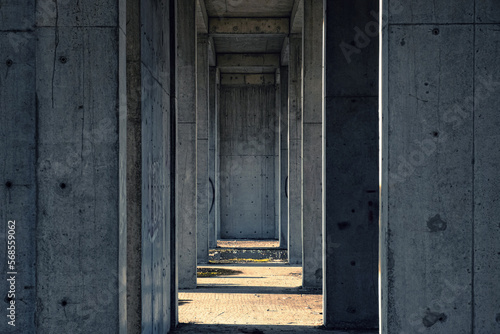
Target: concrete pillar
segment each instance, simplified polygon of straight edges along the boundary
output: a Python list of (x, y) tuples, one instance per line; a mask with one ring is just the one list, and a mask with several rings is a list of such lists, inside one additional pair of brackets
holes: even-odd
[(141, 333), (142, 300), (141, 296), (142, 246), (142, 238), (137, 237), (142, 235), (142, 146), (141, 59), (141, 17), (140, 2), (136, 0), (127, 0), (126, 25), (126, 35), (127, 51), (126, 55), (127, 89), (126, 99), (127, 107), (124, 115), (120, 115), (120, 153), (124, 155), (120, 160), (126, 159), (126, 171), (120, 175), (120, 179), (125, 178), (125, 192), (121, 194), (120, 203), (126, 208), (121, 210), (126, 213), (123, 229), (125, 236), (121, 245), (120, 258), (124, 263), (119, 264), (121, 268), (126, 267), (125, 277), (121, 277), (126, 288), (120, 296), (120, 305), (122, 313), (120, 325), (120, 333)]
[[(377, 255), (378, 243), (378, 99), (378, 20), (371, 13), (378, 13), (378, 1), (347, 0), (335, 2), (326, 2), (325, 62), (325, 100), (324, 123), (325, 142), (324, 235), (324, 280), (323, 284), (324, 308), (324, 323), (327, 328), (369, 329), (378, 327), (378, 304), (377, 283), (378, 259)], [(361, 27), (364, 35), (366, 28), (370, 35), (362, 52), (345, 55), (348, 48), (359, 42), (355, 37), (356, 32), (352, 27)]]
[(171, 81), (172, 54), (169, 49), (175, 46), (171, 43), (170, 24), (173, 17), (169, 2), (157, 0), (151, 2), (141, 2), (141, 76), (142, 170), (142, 269), (141, 293), (142, 297), (141, 333), (164, 333), (168, 331), (176, 311), (176, 297), (171, 288), (175, 283), (171, 273), (176, 264), (170, 259), (176, 255), (172, 253), (171, 245), (175, 244), (175, 235), (171, 230), (172, 183), (174, 178), (172, 171), (172, 123), (175, 119), (171, 98), (172, 94)]
[[(10, 192), (16, 192), (16, 184), (23, 183), (22, 189), (36, 196), (36, 209), (29, 206), (33, 197), (17, 198), (10, 197), (9, 201), (26, 204), (30, 214), (36, 213), (36, 286), (19, 280), (17, 289), (36, 291), (36, 332), (42, 333), (101, 332), (104, 325), (109, 332), (118, 332), (120, 323), (119, 298), (122, 291), (119, 282), (123, 277), (124, 267), (119, 267), (119, 250), (124, 241), (124, 212), (120, 212), (120, 194), (123, 190), (126, 163), (119, 153), (119, 137), (120, 115), (124, 115), (126, 90), (125, 81), (125, 31), (124, 4), (120, 2), (99, 3), (88, 1), (77, 3), (64, 1), (54, 2), (38, 1), (36, 5), (36, 24), (25, 28), (29, 30), (36, 26), (36, 55), (24, 60), (21, 56), (15, 56), (11, 74), (25, 78), (28, 63), (29, 71), (36, 70), (36, 91), (31, 84), (30, 93), (21, 91), (17, 96), (30, 102), (29, 98), (36, 92), (37, 100), (34, 117), (29, 119), (36, 127), (36, 160), (24, 160), (26, 166), (36, 166), (37, 187), (27, 188), (31, 181), (29, 170), (23, 167), (24, 180), (14, 179)], [(12, 212), (13, 219), (19, 219), (19, 252), (30, 247), (29, 239), (21, 239), (30, 229), (31, 215)], [(25, 16), (20, 13), (2, 13), (2, 17), (11, 17), (22, 23)], [(31, 126), (26, 126), (26, 133), (20, 137), (23, 144), (29, 143)], [(25, 146), (20, 152), (30, 154), (32, 146)], [(23, 302), (17, 299), (19, 306), (33, 303), (29, 298)], [(25, 319), (18, 317), (19, 325), (30, 320), (27, 314)], [(16, 111), (16, 117), (30, 117)], [(18, 267), (20, 278), (26, 274)], [(32, 18), (33, 6), (26, 17)], [(30, 104), (25, 104), (19, 110), (29, 108)]]
[(208, 138), (209, 132), (209, 102), (208, 98), (209, 88), (209, 79), (208, 39), (206, 34), (198, 34), (197, 39), (197, 101), (196, 122), (197, 132), (196, 130), (197, 168), (197, 255), (198, 263), (203, 264), (208, 263), (209, 217), (209, 197), (208, 193), (209, 189), (209, 142)]
[(280, 191), (280, 234), (279, 239), (281, 248), (287, 248), (288, 242), (288, 164), (288, 66), (281, 66), (280, 71), (280, 93), (279, 97), (280, 109), (279, 119), (280, 157), (280, 179), (279, 183)]
[(209, 215), (208, 240), (210, 249), (213, 249), (217, 247), (216, 222), (216, 207), (215, 203), (216, 199), (215, 187), (216, 171), (216, 142), (217, 138), (216, 125), (216, 75), (217, 71), (216, 67), (210, 67), (209, 72), (209, 124), (208, 128), (209, 148), (209, 180), (208, 197)]
[[(37, 155), (36, 142), (37, 138), (36, 77), (36, 33), (33, 29), (35, 22), (34, 11), (35, 1), (15, 2), (0, 7), (0, 74), (0, 108), (2, 115), (2, 122), (0, 122), (0, 192), (0, 216), (2, 228), (0, 232), (0, 252), (3, 273), (0, 282), (0, 290), (2, 294), (2, 320), (0, 324), (0, 332), (5, 333), (35, 333), (36, 287), (36, 237), (37, 199), (36, 161)], [(8, 325), (7, 310), (9, 299), (8, 293), (10, 286), (7, 273), (11, 271), (8, 267), (7, 242), (14, 240), (8, 235), (15, 231), (16, 261), (15, 271), (19, 273), (16, 277), (16, 296), (15, 300), (16, 316), (15, 327)], [(61, 217), (54, 222), (61, 224)]]
[(177, 14), (176, 18), (177, 38), (176, 42), (177, 46), (176, 73), (177, 123), (176, 168), (176, 182), (177, 196), (176, 200), (177, 238), (179, 251), (178, 258), (178, 272), (179, 288), (196, 288), (196, 276), (197, 254), (196, 249), (197, 237), (196, 230), (197, 198), (196, 189), (197, 185), (196, 170), (196, 98), (197, 94), (196, 75), (196, 26), (195, 22), (196, 0), (183, 0), (177, 2)]
[(321, 287), (322, 280), (322, 167), (323, 150), (322, 145), (323, 92), (323, 4), (323, 0), (304, 0), (304, 19), (302, 35), (303, 46), (302, 69), (303, 76), (302, 93), (302, 205), (303, 265), (303, 287)]
[(288, 94), (289, 105), (288, 112), (288, 141), (289, 141), (288, 154), (288, 256), (289, 263), (294, 264), (302, 263), (302, 239), (301, 216), (302, 177), (301, 172), (301, 137), (302, 139), (301, 125), (302, 91), (301, 93), (302, 79), (301, 75), (302, 59), (302, 39), (300, 34), (292, 34), (289, 39), (290, 46)]
[(282, 88), (280, 69), (277, 69), (275, 73), (275, 114), (273, 118), (274, 122), (274, 127), (271, 129), (274, 133), (274, 167), (275, 183), (274, 187), (275, 191), (275, 231), (274, 239), (278, 240), (281, 245), (281, 233), (282, 229), (281, 216), (281, 199), (282, 201), (281, 177), (281, 129), (279, 124), (281, 115), (281, 86)]
[(218, 241), (221, 237), (221, 230), (220, 226), (221, 222), (220, 211), (220, 150), (220, 130), (219, 126), (220, 112), (220, 71), (218, 68), (216, 71), (215, 78), (216, 82), (215, 87), (215, 131), (216, 136), (215, 143), (215, 204), (215, 215), (216, 237)]
[(423, 332), (446, 333), (491, 333), (499, 331), (500, 318), (498, 281), (499, 269), (497, 264), (499, 257), (498, 195), (500, 188), (498, 169), (500, 158), (497, 142), (500, 119), (498, 111), (500, 66), (494, 56), (499, 47), (500, 4), (492, 1), (453, 3), (439, 0), (434, 6), (397, 4), (384, 0), (384, 19), (382, 59), (382, 129), (381, 280), (381, 333), (418, 333)]

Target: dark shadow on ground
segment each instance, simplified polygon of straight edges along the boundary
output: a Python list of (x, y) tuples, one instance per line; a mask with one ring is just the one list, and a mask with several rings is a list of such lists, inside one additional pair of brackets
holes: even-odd
[(304, 289), (300, 287), (294, 288), (281, 287), (271, 286), (242, 286), (227, 284), (198, 284), (198, 287), (195, 289), (183, 290), (179, 290), (180, 292), (189, 293), (230, 293), (253, 294), (320, 294), (322, 293), (321, 289)]
[(197, 334), (209, 333), (214, 334), (218, 333), (251, 334), (294, 333), (311, 333), (324, 334), (328, 333), (335, 334), (374, 334), (378, 333), (378, 330), (330, 330), (320, 327), (292, 326), (283, 326), (251, 325), (232, 325), (218, 324), (214, 325), (196, 324), (179, 324), (178, 328), (177, 328), (170, 333)]

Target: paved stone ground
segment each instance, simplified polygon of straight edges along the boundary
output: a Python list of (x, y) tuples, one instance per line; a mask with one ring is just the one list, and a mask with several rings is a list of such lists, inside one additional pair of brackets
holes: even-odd
[[(350, 333), (339, 331), (330, 331), (320, 328), (322, 324), (322, 298), (321, 291), (306, 291), (301, 288), (302, 271), (300, 267), (283, 264), (226, 265), (202, 266), (208, 274), (216, 269), (233, 271), (220, 276), (198, 278), (198, 288), (193, 290), (179, 290), (179, 316), (180, 326), (172, 333), (335, 333)], [(370, 332), (355, 332), (359, 334), (367, 334)]]

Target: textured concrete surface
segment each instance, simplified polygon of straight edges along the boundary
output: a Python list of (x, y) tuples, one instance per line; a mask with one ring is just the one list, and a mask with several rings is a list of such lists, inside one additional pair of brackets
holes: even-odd
[[(500, 210), (498, 203), (500, 188), (500, 180), (498, 170), (500, 162), (500, 151), (497, 144), (499, 140), (500, 116), (497, 109), (500, 104), (500, 65), (492, 59), (496, 58), (500, 51), (500, 24), (480, 26), (475, 28), (475, 48), (476, 52), (474, 74), (475, 89), (474, 138), (475, 165), (474, 174), (474, 214), (475, 218), (474, 229), (474, 286), (475, 332), (480, 333), (488, 333), (500, 330), (500, 292), (498, 288), (498, 277), (500, 277), (500, 268), (497, 264), (500, 259), (500, 247), (498, 241), (500, 237), (500, 224), (499, 220)], [(496, 23), (500, 22), (500, 6), (490, 4), (492, 12), (496, 14)]]
[(288, 109), (288, 205), (288, 247), (289, 263), (296, 264), (302, 262), (302, 239), (301, 216), (302, 179), (301, 168), (301, 145), (302, 131), (301, 133), (302, 83), (301, 69), (302, 59), (302, 42), (301, 35), (294, 34), (290, 36), (289, 42), (290, 46), (289, 69)]
[(308, 287), (322, 287), (322, 234), (323, 194), (322, 175), (323, 141), (322, 137), (323, 127), (322, 119), (323, 115), (323, 54), (317, 50), (322, 50), (323, 42), (323, 1), (319, 0), (304, 1), (304, 13), (302, 57), (303, 92), (302, 101), (302, 208), (301, 214), (303, 242), (303, 286)]
[(281, 105), (279, 120), (280, 156), (280, 180), (278, 186), (280, 189), (280, 205), (279, 209), (280, 233), (279, 237), (280, 247), (287, 247), (288, 243), (288, 67), (282, 66), (280, 69), (280, 98), (279, 102)]
[(236, 86), (226, 85), (221, 87), (220, 121), (221, 159), (220, 173), (221, 191), (221, 238), (275, 238), (275, 133), (272, 128), (276, 118), (275, 101), (275, 85), (264, 85)]
[(197, 264), (208, 263), (209, 237), (209, 186), (209, 122), (209, 72), (208, 49), (208, 37), (204, 34), (197, 34), (197, 85), (196, 138), (196, 154), (197, 164), (196, 168), (197, 178), (197, 256)]
[(169, 47), (170, 43), (170, 9), (167, 2), (156, 1), (152, 3), (143, 3), (141, 10), (142, 20), (141, 67), (142, 90), (141, 94), (142, 108), (142, 227), (142, 275), (141, 290), (142, 298), (141, 333), (157, 333), (169, 331), (172, 311), (171, 306), (173, 298), (170, 287), (172, 282), (171, 273), (173, 264), (171, 260), (171, 199), (171, 188), (174, 178), (171, 172), (171, 127), (173, 118), (170, 97), (170, 66), (164, 66), (171, 63)]
[(178, 249), (182, 250), (179, 254), (179, 269), (178, 274), (179, 288), (194, 288), (196, 284), (196, 274), (197, 254), (196, 249), (197, 237), (196, 230), (197, 196), (196, 190), (197, 186), (196, 167), (196, 78), (196, 34), (195, 15), (196, 5), (195, 0), (177, 2), (177, 18), (176, 22), (177, 32), (177, 49), (176, 72), (177, 123), (176, 168), (176, 221)]
[[(36, 67), (38, 106), (38, 150), (37, 173), (38, 192), (37, 227), (37, 317), (36, 324), (38, 332), (92, 332), (99, 331), (103, 323), (108, 323), (111, 331), (117, 331), (118, 321), (118, 171), (118, 44), (116, 19), (105, 24), (89, 22), (87, 27), (78, 27), (78, 22), (69, 22), (70, 13), (66, 7), (58, 8), (58, 14), (67, 25), (63, 30), (49, 25), (53, 22), (46, 22), (47, 26), (38, 28)], [(117, 17), (118, 9), (116, 3), (107, 7), (105, 13)], [(92, 14), (86, 7), (81, 18), (90, 18)]]
[(498, 163), (498, 150), (487, 144), (496, 137), (490, 126), (498, 123), (498, 113), (490, 113), (498, 104), (497, 83), (498, 65), (490, 58), (497, 48), (498, 35), (491, 27), (473, 24), (474, 3), (460, 2), (451, 7), (446, 1), (440, 1), (437, 8), (442, 7), (442, 11), (434, 12), (434, 7), (416, 5), (411, 9), (403, 5), (398, 14), (392, 14), (384, 31), (383, 68), (383, 116), (385, 121), (383, 143), (382, 224), (382, 332), (485, 333), (498, 332), (498, 293), (491, 283), (497, 273), (489, 264), (498, 256), (498, 243), (492, 243), (490, 238), (498, 234), (493, 191), (498, 192), (499, 187), (498, 178), (488, 170)]
[[(325, 51), (325, 205), (324, 253), (326, 257), (324, 272), (326, 278), (324, 284), (325, 326), (337, 328), (376, 328), (378, 324), (378, 210), (379, 203), (378, 146), (378, 104), (377, 97), (378, 36), (376, 36), (378, 21), (369, 13), (378, 11), (378, 1), (361, 1), (327, 2), (326, 31), (327, 44)], [(345, 58), (344, 49), (338, 46), (356, 40), (353, 27), (359, 27), (364, 34), (368, 31), (371, 35), (370, 41), (360, 53), (355, 53)]]
[(210, 67), (209, 72), (209, 132), (208, 136), (209, 140), (209, 195), (208, 199), (209, 207), (208, 238), (209, 244), (209, 248), (213, 248), (217, 247), (217, 234), (216, 213), (217, 209), (216, 198), (216, 189), (215, 185), (216, 181), (216, 156), (217, 129), (217, 79), (216, 81), (217, 71), (216, 67)]
[[(15, 32), (24, 29), (26, 22), (11, 22), (12, 18), (25, 15), (23, 11), (33, 7), (33, 3), (24, 7), (12, 2), (9, 6), (0, 7), (0, 15), (5, 18), (0, 24), (0, 81), (0, 110), (2, 117), (0, 124), (0, 191), (0, 217), (1, 221), (0, 240), (0, 252), (2, 276), (0, 283), (2, 318), (0, 325), (0, 332), (9, 333), (16, 329), (18, 333), (33, 332), (35, 327), (36, 291), (36, 269), (35, 265), (36, 257), (36, 219), (37, 197), (36, 170), (36, 75), (35, 64), (36, 46), (34, 32)], [(9, 300), (8, 292), (10, 288), (6, 273), (11, 271), (8, 266), (8, 241), (12, 247), (15, 240), (16, 253), (16, 263), (15, 270), (20, 274), (16, 276), (16, 294), (15, 299), (16, 317), (15, 328), (6, 324), (10, 319), (6, 317)], [(15, 221), (15, 239), (8, 239), (9, 221)], [(29, 23), (34, 21), (33, 17), (25, 16)]]
[[(142, 109), (141, 96), (141, 28), (140, 3), (134, 0), (128, 0), (126, 16), (126, 76), (127, 92), (126, 97), (127, 101), (126, 116), (120, 110), (120, 145), (121, 153), (125, 154), (126, 164), (122, 163), (124, 157), (120, 157), (120, 168), (127, 170), (121, 174), (120, 181), (125, 175), (126, 185), (121, 190), (120, 204), (126, 206), (126, 228), (121, 225), (120, 230), (126, 239), (120, 238), (120, 259), (126, 263), (120, 263), (120, 284), (127, 287), (120, 293), (120, 330), (129, 333), (140, 333), (141, 329), (142, 300), (141, 293), (141, 282), (142, 254), (141, 250), (142, 238), (136, 237), (142, 234), (142, 118), (141, 113)], [(124, 208), (119, 208), (122, 215)], [(122, 123), (126, 121), (126, 126)]]

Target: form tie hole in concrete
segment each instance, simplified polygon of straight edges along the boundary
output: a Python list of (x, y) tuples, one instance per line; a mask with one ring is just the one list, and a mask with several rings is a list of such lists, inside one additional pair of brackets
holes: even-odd
[(65, 56), (61, 56), (59, 59), (60, 63), (64, 64), (67, 63), (67, 58)]
[(496, 318), (496, 322), (500, 324), (500, 313), (497, 313)]
[(352, 261), (350, 262), (351, 266), (356, 266), (356, 262), (354, 261)]
[(352, 314), (356, 313), (356, 309), (354, 307), (350, 306), (345, 310), (349, 313)]
[(432, 31), (432, 34), (435, 35), (439, 35), (440, 31), (438, 28), (434, 28)]
[(67, 187), (66, 183), (62, 182), (64, 183), (60, 183), (60, 185), (59, 185), (61, 189), (65, 189)]
[(427, 311), (427, 313), (425, 317), (423, 318), (423, 322), (424, 326), (428, 328), (433, 326), (434, 325), (438, 322), (444, 322), (447, 320), (447, 316), (443, 313), (440, 313)]
[(5, 184), (7, 188), (11, 188), (13, 185), (11, 181), (7, 181)]
[(6, 64), (9, 68), (10, 67), (13, 65), (13, 61), (10, 59), (9, 58), (6, 62)]
[(64, 307), (68, 304), (66, 299), (64, 299), (61, 301), (61, 305)]
[(433, 137), (439, 137), (439, 132), (437, 131), (435, 131), (432, 133)]

